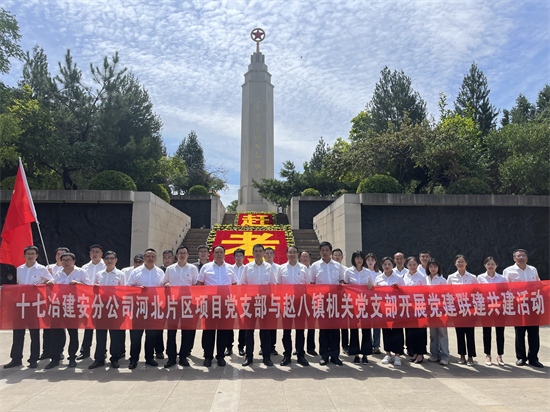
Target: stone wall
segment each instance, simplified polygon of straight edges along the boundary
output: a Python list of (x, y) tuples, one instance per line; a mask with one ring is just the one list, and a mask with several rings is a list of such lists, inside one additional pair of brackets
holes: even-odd
[(292, 229), (313, 229), (313, 218), (336, 200), (336, 198), (334, 197), (299, 196), (301, 197), (294, 197), (291, 199), (291, 203), (288, 209), (288, 216)]
[(211, 195), (172, 195), (170, 204), (187, 215), (191, 217), (191, 228), (200, 228), (203, 226), (206, 228), (210, 228), (214, 226), (214, 224), (222, 222), (225, 212), (225, 208), (219, 197)]

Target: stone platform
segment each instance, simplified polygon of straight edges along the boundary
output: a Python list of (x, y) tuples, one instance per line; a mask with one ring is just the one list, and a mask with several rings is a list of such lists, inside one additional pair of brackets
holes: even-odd
[[(74, 369), (68, 369), (66, 359), (62, 366), (45, 372), (44, 367), (48, 361), (40, 361), (38, 369), (34, 370), (23, 367), (0, 371), (0, 411), (7, 411), (175, 411), (454, 411), (550, 411), (550, 327), (542, 327), (540, 361), (547, 366), (543, 369), (515, 366), (513, 328), (506, 328), (505, 367), (485, 366), (481, 328), (476, 329), (477, 355), (475, 367), (457, 364), (455, 330), (449, 330), (451, 357), (451, 366), (445, 367), (425, 361), (420, 365), (411, 365), (405, 358), (402, 367), (381, 364), (383, 355), (372, 356), (368, 366), (356, 366), (351, 364), (352, 357), (342, 356), (343, 366), (322, 367), (317, 363), (321, 358), (308, 356), (312, 366), (303, 368), (293, 361), (290, 367), (278, 367), (281, 356), (272, 357), (276, 367), (265, 368), (257, 355), (252, 367), (242, 368), (242, 357), (233, 355), (224, 369), (215, 365), (208, 369), (202, 366), (201, 333), (198, 331), (189, 369), (175, 366), (170, 371), (163, 368), (164, 361), (159, 361), (160, 367), (145, 366), (142, 358), (136, 370), (127, 370), (128, 360), (121, 361), (121, 368), (117, 370), (106, 368), (88, 370), (91, 359), (84, 360)], [(0, 331), (0, 363), (9, 363), (12, 331)], [(277, 350), (282, 354), (282, 331), (278, 331)], [(25, 360), (29, 353), (29, 345), (26, 341)]]

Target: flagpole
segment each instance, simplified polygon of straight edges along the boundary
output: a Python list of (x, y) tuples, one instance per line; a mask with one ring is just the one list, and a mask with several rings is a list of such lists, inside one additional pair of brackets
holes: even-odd
[(49, 261), (47, 255), (47, 253), (44, 242), (40, 227), (40, 225), (38, 221), (36, 221), (37, 226), (39, 234), (42, 243), (45, 259), (46, 257), (47, 267), (49, 266)]

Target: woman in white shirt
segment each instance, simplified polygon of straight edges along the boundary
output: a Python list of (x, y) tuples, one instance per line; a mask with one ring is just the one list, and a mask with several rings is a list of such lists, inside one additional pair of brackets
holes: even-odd
[[(377, 256), (372, 252), (365, 255), (365, 264), (366, 268), (370, 271), (373, 279), (375, 279), (380, 273), (377, 261)], [(373, 354), (381, 354), (380, 345), (381, 328), (376, 328), (372, 330), (372, 338)]]
[[(409, 361), (418, 364), (422, 363), (424, 359), (424, 353), (426, 353), (427, 339), (427, 328), (407, 328), (406, 331), (407, 340), (406, 345), (409, 352), (413, 353), (413, 357)], [(403, 275), (405, 286), (418, 286), (427, 285), (426, 276), (419, 272), (418, 269), (420, 262), (416, 256), (412, 256), (407, 259), (406, 264), (408, 272)]]
[[(501, 275), (496, 272), (498, 265), (493, 257), (489, 256), (484, 261), (484, 265), (486, 269), (485, 273), (481, 274), (477, 277), (478, 283), (482, 284), (497, 283), (506, 283), (506, 279)], [(504, 351), (504, 327), (495, 327), (497, 347), (497, 359), (498, 365), (503, 366), (505, 365), (502, 358)], [(491, 327), (483, 327), (483, 338), (484, 352), (486, 355), (486, 366), (492, 366), (491, 351)]]
[[(374, 285), (375, 278), (370, 271), (364, 267), (365, 262), (365, 258), (362, 251), (355, 251), (352, 255), (351, 261), (353, 265), (348, 269), (347, 269), (344, 275), (346, 283), (353, 285), (367, 286), (370, 290)], [(372, 354), (372, 349), (371, 332), (370, 328), (361, 328), (362, 332), (361, 343), (359, 340), (359, 330), (356, 328), (352, 328), (350, 332), (350, 336), (349, 355), (355, 355), (353, 363), (357, 365), (364, 364), (368, 364), (368, 360), (367, 356)], [(358, 356), (362, 354), (362, 359)]]
[[(467, 363), (468, 366), (473, 366), (474, 362), (473, 358), (476, 357), (475, 339), (474, 335), (475, 327), (456, 327), (455, 329), (457, 338), (458, 352), (460, 356), (458, 363), (463, 364)], [(454, 260), (457, 271), (450, 275), (447, 280), (448, 284), (458, 285), (473, 284), (477, 284), (478, 282), (476, 276), (466, 271), (467, 261), (464, 255), (458, 254)], [(465, 359), (466, 353), (468, 356), (468, 360)]]
[[(439, 362), (442, 366), (447, 366), (450, 354), (449, 351), (448, 334), (447, 327), (430, 327), (430, 351), (431, 355), (427, 360), (431, 362)], [(441, 264), (433, 258), (428, 261), (428, 276), (426, 277), (427, 285), (430, 286), (445, 285), (446, 281), (442, 274)]]
[[(384, 342), (384, 349), (386, 352), (386, 356), (382, 359), (382, 364), (389, 364), (392, 358), (391, 353), (395, 353), (394, 362), (394, 366), (401, 366), (401, 361), (400, 357), (403, 352), (404, 340), (403, 328), (384, 328), (382, 330)], [(395, 287), (404, 286), (403, 278), (395, 273), (393, 269), (395, 265), (391, 257), (384, 257), (381, 261), (383, 272), (383, 274), (378, 275), (375, 281), (375, 286), (390, 286)]]

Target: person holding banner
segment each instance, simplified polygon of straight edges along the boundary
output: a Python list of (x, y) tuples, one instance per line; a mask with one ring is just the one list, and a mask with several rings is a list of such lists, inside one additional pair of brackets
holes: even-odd
[[(406, 340), (407, 350), (412, 353), (413, 357), (409, 360), (416, 364), (422, 363), (424, 358), (424, 353), (426, 353), (427, 337), (427, 329), (423, 328), (406, 328)], [(407, 257), (407, 271), (403, 276), (405, 286), (418, 286), (427, 285), (426, 276), (422, 274), (417, 270), (420, 265), (419, 259), (415, 256)]]
[[(53, 280), (52, 276), (46, 267), (37, 263), (39, 249), (35, 246), (29, 246), (24, 249), (24, 255), (26, 263), (17, 268), (17, 283), (21, 285), (53, 284)], [(4, 369), (6, 369), (22, 365), (23, 351), (25, 335), (26, 329), (14, 329), (12, 345), (10, 356), (11, 360), (8, 364), (4, 365)], [(31, 352), (29, 360), (29, 368), (36, 368), (40, 353), (40, 329), (29, 329), (31, 341)]]
[[(446, 327), (440, 327), (438, 328), (430, 327), (430, 351), (431, 355), (428, 359), (429, 362), (439, 362), (443, 367), (448, 365), (450, 355), (448, 339), (448, 332)], [(428, 275), (426, 278), (427, 286), (433, 286), (448, 284), (442, 274), (441, 264), (435, 259), (431, 258), (428, 262)]]
[[(124, 274), (115, 267), (118, 260), (115, 251), (107, 251), (103, 258), (106, 268), (97, 273), (95, 277), (95, 286), (126, 286)], [(99, 328), (96, 332), (96, 348), (94, 356), (94, 361), (87, 369), (94, 369), (105, 365), (107, 338), (107, 330)], [(109, 351), (111, 355), (110, 362), (113, 369), (119, 369), (119, 361), (121, 353), (121, 341), (120, 334), (125, 332), (125, 330), (109, 329), (110, 343)]]
[[(305, 285), (309, 284), (308, 269), (298, 261), (299, 249), (293, 244), (287, 248), (287, 254), (288, 262), (278, 267), (277, 275), (276, 279), (278, 284), (298, 284)], [(305, 350), (304, 352), (305, 338), (304, 329), (296, 329), (295, 333), (296, 337), (296, 343), (295, 343), (297, 358), (297, 363), (303, 366), (309, 366), (309, 362), (305, 358)], [(285, 329), (283, 333), (283, 346), (284, 348), (283, 359), (279, 365), (285, 366), (291, 363), (292, 346), (291, 329)]]
[[(341, 342), (342, 350), (345, 355), (349, 355), (349, 329), (341, 329)], [(332, 259), (336, 262), (342, 264), (343, 258), (343, 253), (341, 249), (337, 248), (332, 251)]]
[[(237, 248), (233, 253), (235, 263), (232, 268), (237, 280), (237, 284), (240, 285), (240, 280), (245, 266), (243, 263), (245, 256), (245, 252), (242, 248)], [(245, 356), (245, 351), (244, 351), (246, 339), (246, 330), (240, 329), (238, 332), (238, 350), (239, 356)], [(233, 354), (234, 332), (233, 330), (230, 330), (228, 334), (228, 341), (224, 356), (230, 356)]]
[[(209, 246), (204, 244), (197, 247), (197, 251), (199, 260), (197, 262), (191, 263), (197, 267), (199, 274), (203, 266), (209, 263), (209, 257), (210, 253)], [(196, 330), (189, 330), (189, 352), (187, 356), (190, 356), (194, 346), (196, 334)]]
[[(133, 286), (142, 288), (149, 287), (159, 287), (164, 285), (164, 272), (159, 268), (154, 265), (157, 259), (157, 254), (154, 249), (150, 248), (144, 252), (144, 264), (133, 270), (128, 281), (128, 286)], [(130, 350), (130, 358), (129, 369), (136, 369), (141, 351), (141, 346), (144, 330), (139, 330), (131, 329), (130, 334), (131, 343)], [(159, 330), (145, 330), (145, 356), (146, 364), (152, 366), (158, 366), (158, 362), (154, 358), (154, 352), (156, 337)]]
[[(382, 361), (382, 364), (387, 364), (391, 363), (392, 359), (391, 353), (394, 352), (394, 366), (401, 366), (401, 361), (400, 357), (403, 353), (404, 341), (403, 328), (384, 328), (382, 330), (384, 342), (384, 349), (386, 354)], [(394, 263), (391, 257), (384, 257), (381, 262), (383, 273), (377, 276), (375, 282), (375, 286), (389, 286), (394, 287), (404, 286), (404, 282), (402, 277), (398, 275), (393, 271), (394, 267)]]
[[(365, 263), (365, 257), (362, 251), (356, 251), (352, 254), (351, 261), (352, 265), (345, 273), (345, 283), (352, 285), (356, 285), (367, 286), (369, 290), (374, 286), (375, 278), (372, 272), (368, 270), (364, 267)], [(356, 365), (369, 364), (367, 356), (372, 354), (371, 328), (361, 328), (362, 337), (360, 343), (359, 338), (359, 330), (355, 328), (350, 329), (349, 355), (356, 355), (352, 363)], [(363, 357), (360, 359), (359, 355)]]
[[(87, 277), (87, 273), (83, 270), (75, 265), (76, 258), (73, 253), (68, 252), (61, 255), (61, 261), (64, 269), (59, 272), (54, 281), (55, 284), (64, 284), (69, 285), (82, 284), (91, 285), (90, 281)], [(66, 341), (66, 336), (65, 329), (50, 329), (51, 343), (52, 350), (50, 363), (44, 369), (50, 369), (59, 365)], [(76, 353), (78, 349), (78, 329), (66, 329), (70, 339), (69, 342), (68, 352), (69, 367), (73, 368), (76, 367)]]
[[(273, 270), (270, 264), (264, 260), (265, 251), (264, 246), (260, 244), (253, 245), (253, 253), (254, 261), (247, 264), (244, 269), (242, 274), (241, 281), (241, 285), (273, 285), (277, 283)], [(260, 332), (260, 343), (264, 365), (269, 366), (273, 366), (270, 356), (272, 344), (271, 341), (271, 331), (262, 329)], [(253, 363), (254, 341), (255, 329), (247, 329), (246, 334), (246, 357), (241, 366), (248, 366)]]
[[(189, 252), (187, 246), (179, 246), (176, 251), (177, 262), (167, 267), (164, 278), (164, 287), (179, 286), (192, 286), (196, 285), (198, 276), (198, 271), (196, 266), (188, 263)], [(175, 365), (177, 352), (176, 337), (177, 329), (169, 329), (167, 335), (167, 349), (168, 361), (163, 367), (169, 368)], [(181, 329), (181, 342), (179, 354), (179, 365), (186, 367), (190, 365), (187, 359), (189, 351), (189, 329)]]
[[(221, 245), (216, 245), (213, 250), (213, 255), (214, 261), (204, 264), (201, 269), (197, 279), (197, 285), (236, 285), (237, 281), (236, 277), (231, 266), (225, 262), (225, 248)], [(204, 330), (202, 337), (202, 344), (204, 351), (204, 366), (211, 367), (214, 351), (214, 345), (216, 348), (218, 366), (223, 367), (227, 365), (224, 359), (224, 351), (227, 343), (228, 335), (228, 330)]]
[[(485, 273), (478, 275), (478, 283), (483, 284), (502, 283), (506, 283), (506, 279), (501, 275), (496, 272), (498, 265), (493, 257), (489, 256), (484, 261), (484, 265), (486, 269)], [(502, 357), (504, 350), (504, 327), (495, 327), (497, 347), (497, 362), (499, 366), (505, 366)], [(486, 366), (492, 366), (491, 351), (491, 327), (483, 327), (483, 338), (484, 352), (486, 355)]]
[[(265, 261), (271, 265), (274, 276), (276, 277), (279, 265), (274, 263), (275, 253), (274, 249), (271, 247), (267, 247), (265, 250)], [(277, 333), (277, 329), (271, 329), (270, 332), (271, 347), (270, 354), (272, 356), (276, 356), (279, 354), (276, 350)], [(260, 351), (260, 357), (264, 354)]]
[[(455, 327), (458, 347), (458, 352), (460, 356), (458, 363), (461, 364), (466, 364), (469, 366), (473, 366), (474, 362), (473, 358), (476, 357), (475, 339), (474, 337), (475, 327)], [(458, 254), (460, 255), (455, 256), (454, 262), (458, 270), (449, 276), (447, 280), (448, 284), (458, 285), (473, 284), (477, 284), (478, 282), (476, 276), (466, 271), (467, 262), (464, 255)], [(468, 355), (468, 359), (466, 362), (466, 352)]]
[[(312, 356), (318, 356), (318, 353), (316, 352), (315, 335), (315, 329), (308, 329), (307, 334), (306, 353)], [(299, 262), (305, 266), (308, 272), (308, 278), (311, 284), (310, 272), (311, 264), (311, 253), (308, 251), (301, 251), (299, 258)]]
[[(535, 367), (542, 368), (543, 364), (538, 359), (538, 355), (540, 344), (539, 326), (517, 326), (515, 329), (515, 348), (517, 361), (516, 366), (524, 366), (528, 359), (530, 365)], [(540, 281), (537, 269), (535, 267), (527, 265), (528, 259), (527, 251), (523, 249), (516, 249), (513, 254), (515, 264), (505, 269), (503, 275), (508, 282), (529, 282)], [(526, 354), (525, 337), (526, 332), (528, 336), (529, 349)]]
[[(345, 283), (345, 273), (346, 269), (343, 265), (331, 259), (332, 249), (332, 245), (328, 242), (324, 241), (319, 244), (321, 259), (312, 265), (310, 271), (310, 279), (313, 284), (337, 285)], [(342, 362), (339, 358), (340, 346), (340, 329), (320, 329), (319, 335), (320, 353), (321, 357), (320, 366), (328, 365), (329, 361), (341, 367)]]
[[(378, 265), (377, 258), (375, 254), (371, 252), (365, 255), (366, 261), (366, 267), (371, 273), (372, 278), (375, 279), (380, 273)], [(381, 354), (380, 346), (381, 328), (376, 328), (372, 330), (372, 338), (373, 354)]]
[[(132, 271), (142, 265), (143, 265), (143, 254), (136, 254), (133, 259), (133, 265), (125, 268), (121, 270), (124, 275), (125, 283), (123, 284), (127, 285), (130, 276)], [(122, 330), (120, 336), (120, 342), (121, 354), (119, 358), (124, 359), (126, 352), (126, 330)]]

